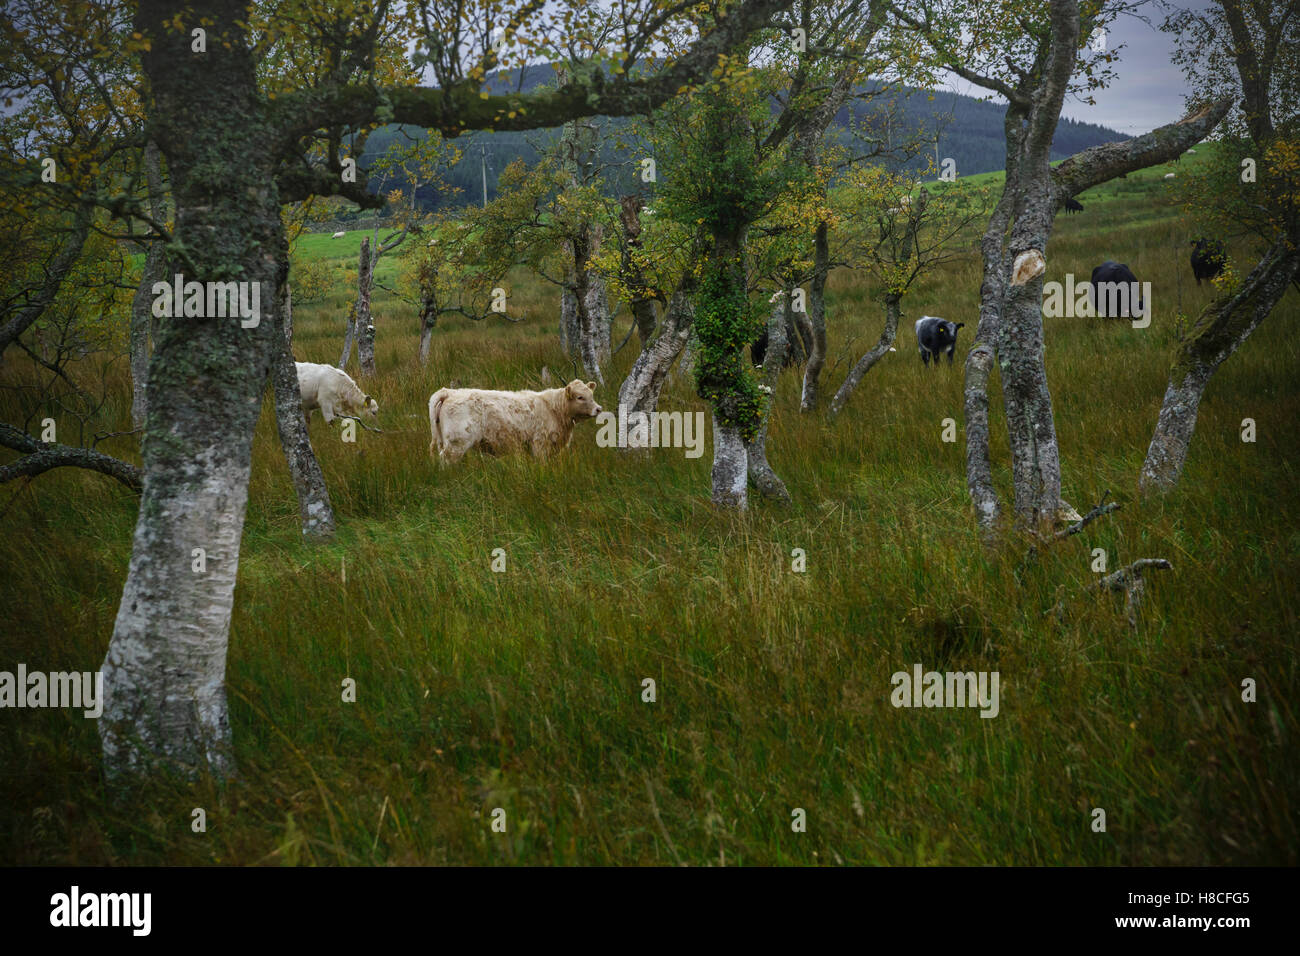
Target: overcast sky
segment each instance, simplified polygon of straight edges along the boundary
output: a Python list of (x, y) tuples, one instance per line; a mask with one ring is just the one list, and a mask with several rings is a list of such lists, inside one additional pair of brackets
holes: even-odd
[[(1122, 16), (1112, 27), (1107, 38), (1108, 46), (1113, 49), (1120, 43), (1119, 62), (1112, 65), (1117, 75), (1111, 86), (1095, 94), (1096, 105), (1091, 106), (1068, 98), (1062, 112), (1063, 117), (1099, 124), (1128, 135), (1138, 135), (1182, 117), (1185, 111), (1184, 97), (1186, 85), (1180, 71), (1169, 62), (1174, 43), (1170, 36), (1132, 16)], [(950, 87), (954, 91), (979, 97), (984, 91), (957, 79)], [(1151, 9), (1148, 16), (1157, 24), (1162, 19), (1158, 10)], [(1187, 6), (1203, 7), (1205, 3), (1192, 0)]]

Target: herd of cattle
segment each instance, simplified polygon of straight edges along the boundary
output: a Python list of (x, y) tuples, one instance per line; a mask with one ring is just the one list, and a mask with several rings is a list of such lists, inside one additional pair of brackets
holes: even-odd
[[(458, 462), (472, 448), (493, 455), (525, 450), (540, 458), (570, 444), (575, 423), (598, 416), (602, 410), (594, 396), (595, 383), (576, 379), (561, 387), (538, 391), (503, 391), (467, 388), (441, 388), (430, 397), (428, 409), (432, 439), (428, 450), (447, 464)], [(311, 411), (318, 408), (327, 424), (338, 418), (378, 418), (378, 402), (363, 391), (347, 373), (335, 366), (300, 362), (296, 364), (303, 411), (309, 422)], [(933, 359), (936, 368), (944, 352), (953, 364), (958, 331), (965, 325), (933, 316), (922, 316), (915, 324), (918, 351), (925, 366)], [(1198, 284), (1221, 274), (1226, 265), (1226, 249), (1221, 241), (1201, 237), (1192, 241), (1191, 265)], [(1127, 284), (1136, 289), (1139, 281), (1127, 265), (1109, 259), (1091, 271), (1092, 289), (1108, 283)], [(1139, 296), (1136, 308), (1141, 315), (1144, 306)]]
[[(430, 426), (433, 438), (428, 451), (447, 463), (456, 463), (473, 447), (493, 455), (526, 449), (539, 458), (570, 444), (575, 423), (598, 416), (602, 409), (593, 396), (596, 383), (574, 380), (563, 387), (539, 391), (504, 391), (444, 387), (431, 396), (429, 403)], [(346, 372), (332, 365), (295, 362), (303, 412), (309, 424), (311, 412), (318, 409), (327, 424), (338, 418), (378, 418), (379, 404), (374, 398), (366, 394)]]

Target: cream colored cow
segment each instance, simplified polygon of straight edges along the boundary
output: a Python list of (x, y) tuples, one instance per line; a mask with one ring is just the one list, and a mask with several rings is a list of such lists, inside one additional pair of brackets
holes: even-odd
[(335, 366), (311, 363), (295, 362), (304, 413), (309, 422), (311, 409), (319, 408), (327, 424), (337, 416), (358, 417), (364, 413), (373, 420), (377, 419), (378, 406), (377, 401), (362, 391), (350, 376)]
[(443, 388), (430, 397), (429, 410), (432, 439), (429, 454), (437, 453), (444, 463), (457, 463), (472, 447), (493, 455), (525, 450), (540, 458), (569, 445), (575, 422), (596, 417), (602, 410), (594, 398), (595, 383), (575, 379), (563, 387), (539, 391), (506, 391)]

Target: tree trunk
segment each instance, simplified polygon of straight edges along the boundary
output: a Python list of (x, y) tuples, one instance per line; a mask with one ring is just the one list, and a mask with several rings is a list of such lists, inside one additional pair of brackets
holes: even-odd
[(766, 440), (775, 400), (775, 391), (788, 349), (788, 330), (792, 321), (791, 290), (787, 289), (772, 306), (767, 327), (767, 348), (763, 367), (762, 384), (767, 394), (767, 402), (759, 428), (753, 440), (745, 444), (749, 478), (764, 497), (786, 502), (790, 501), (790, 495), (784, 483), (771, 467), (766, 455)]
[(857, 362), (833, 397), (829, 411), (832, 418), (840, 413), (854, 390), (865, 375), (889, 350), (895, 340), (901, 314), (900, 297), (890, 294), (886, 299), (886, 322), (885, 327), (876, 345), (871, 349)]
[(345, 337), (342, 354), (337, 364), (338, 368), (345, 370), (352, 354), (357, 321), (356, 304), (354, 300), (350, 305), (345, 327)]
[(379, 254), (377, 239), (373, 255), (369, 236), (362, 241), (359, 270), (356, 318), (356, 333), (358, 344), (358, 355), (362, 376), (374, 376), (376, 371), (374, 348), (376, 330), (370, 308), (373, 285), (374, 270)]
[(587, 298), (587, 310), (590, 317), (594, 339), (593, 345), (598, 365), (604, 367), (608, 365), (612, 357), (610, 306), (604, 277), (592, 272), (590, 276)]
[(824, 221), (819, 223), (815, 234), (814, 255), (814, 272), (810, 288), (809, 321), (811, 332), (811, 346), (807, 363), (805, 367), (801, 403), (801, 412), (809, 412), (816, 408), (819, 398), (820, 376), (825, 364), (827, 344), (826, 331), (825, 291), (829, 270), (828, 224)]
[(620, 263), (623, 285), (629, 290), (630, 298), (629, 305), (643, 351), (648, 346), (654, 333), (656, 322), (655, 300), (644, 296), (646, 282), (643, 273), (637, 262), (636, 255), (641, 250), (641, 211), (644, 206), (644, 199), (638, 195), (628, 195), (620, 198), (620, 220), (624, 235), (624, 241)]
[(746, 265), (743, 256), (746, 227), (730, 224), (711, 233), (710, 264), (705, 268), (711, 278), (704, 301), (711, 312), (709, 326), (696, 330), (700, 339), (701, 367), (696, 373), (697, 392), (711, 402), (714, 427), (714, 460), (711, 472), (712, 500), (715, 505), (743, 510), (747, 507), (747, 457), (742, 426), (746, 412), (739, 404), (744, 396), (737, 382), (750, 373), (743, 352), (745, 341), (753, 337), (751, 331), (740, 337), (748, 309)]
[(1143, 494), (1168, 490), (1177, 484), (1184, 466), (1204, 391), (1216, 369), (1241, 346), (1282, 297), (1300, 268), (1300, 249), (1285, 236), (1276, 240), (1236, 293), (1208, 305), (1182, 341), (1172, 368), (1157, 424), (1140, 474), (1139, 487)]
[(690, 336), (693, 316), (691, 309), (689, 288), (683, 288), (674, 294), (657, 333), (649, 344), (641, 352), (619, 390), (619, 404), (628, 414), (635, 411), (650, 413), (656, 410), (661, 390), (671, 368), (683, 351)]
[[(561, 345), (565, 355), (571, 362), (581, 361), (581, 335), (578, 317), (577, 301), (569, 284), (561, 289), (561, 314), (560, 331)], [(570, 273), (569, 282), (574, 281)]]
[(422, 299), (420, 316), (421, 328), (419, 351), (419, 359), (422, 366), (427, 365), (429, 356), (432, 332), (436, 325), (438, 317), (438, 311), (436, 305), (431, 296), (427, 296)]
[(738, 427), (721, 425), (715, 412), (712, 419), (713, 423), (714, 455), (711, 471), (711, 502), (717, 506), (743, 511), (747, 509), (747, 452)]
[[(274, 320), (246, 328), (238, 318), (162, 319), (149, 368), (149, 405), (143, 444), (144, 488), (123, 595), (104, 663), (104, 713), (98, 724), (107, 774), (111, 781), (160, 763), (193, 772), (209, 767), (219, 778), (233, 772), (225, 686), (226, 651), (251, 463), (252, 441), (267, 377), (284, 341)], [(272, 161), (278, 143), (257, 93), (255, 65), (248, 53), (243, 0), (215, 0), (205, 6), (211, 36), (230, 37), (230, 43), (212, 43), (203, 57), (192, 54), (189, 34), (169, 28), (175, 4), (161, 0), (140, 0), (134, 26), (154, 43), (140, 55), (152, 96), (150, 134), (167, 160), (176, 215), (176, 244), (185, 258), (170, 265), (188, 280), (259, 282), (262, 302), (274, 306), (281, 250), (287, 249)]]
[[(370, 325), (369, 304), (371, 285), (369, 279), (371, 275), (370, 238), (365, 236), (362, 241), (359, 257), (357, 295), (349, 310), (342, 355), (338, 363), (340, 369), (345, 370), (351, 358), (354, 342), (359, 342), (363, 338), (366, 327)], [(358, 344), (359, 357), (364, 364), (363, 345)], [(373, 334), (370, 345), (373, 347)]]
[(577, 316), (578, 351), (585, 373), (602, 386), (604, 381), (596, 348), (595, 319), (590, 308), (592, 287), (591, 282), (592, 275), (589, 266), (589, 237), (585, 235), (574, 244), (574, 264), (572, 293)]
[[(335, 533), (335, 521), (327, 487), (321, 470), (310, 443), (306, 420), (302, 408), (300, 392), (292, 350), (292, 301), (290, 286), (285, 281), (279, 299), (279, 315), (283, 333), (283, 342), (273, 373), (277, 422), (281, 443), (298, 499), (303, 535), (308, 538), (329, 538)], [(287, 266), (281, 274), (287, 277)]]
[[(971, 349), (966, 360), (964, 372), (964, 402), (968, 492), (972, 500), (978, 528), (988, 541), (1000, 519), (1001, 507), (992, 479), (989, 420), (988, 381), (996, 355), (1005, 289), (1010, 267), (1003, 249), (1003, 242), (1011, 217), (1019, 168), (1012, 160), (1018, 153), (1018, 146), (1008, 148), (1008, 165), (1004, 190), (993, 212), (981, 242), (983, 277), (981, 287), (980, 314)], [(1009, 109), (1005, 118), (1007, 142), (1012, 144), (1020, 124), (1013, 110)]]
[(985, 342), (980, 342), (971, 349), (965, 364), (964, 405), (967, 463), (967, 484), (974, 508), (978, 527), (986, 536), (995, 529), (999, 514), (999, 502), (993, 485), (989, 445), (989, 422), (988, 381), (995, 355), (993, 347)]
[[(164, 278), (165, 250), (162, 240), (153, 240), (147, 249), (140, 282), (133, 299), (130, 332), (130, 363), (133, 384), (132, 421), (133, 428), (142, 429), (145, 423), (147, 408), (147, 381), (150, 335), (153, 324), (152, 308), (153, 298), (152, 288), (154, 283)], [(144, 162), (151, 217), (156, 223), (164, 220), (164, 209), (158, 148), (153, 142), (148, 142), (144, 150)]]
[(635, 298), (630, 303), (630, 310), (632, 314), (640, 343), (643, 349), (649, 344), (654, 334), (658, 320), (656, 315), (655, 300), (646, 298)]
[(1053, 408), (1046, 378), (1041, 302), (1042, 281), (1041, 276), (1021, 286), (1012, 288), (1004, 304), (998, 351), (1005, 411), (1012, 457), (1015, 515), (1022, 527), (1034, 527), (1057, 520), (1062, 507), (1060, 496), (1060, 458), (1054, 425)]
[(695, 352), (696, 340), (693, 334), (688, 334), (680, 359), (676, 366), (674, 373), (674, 381), (689, 381), (693, 380), (695, 368)]

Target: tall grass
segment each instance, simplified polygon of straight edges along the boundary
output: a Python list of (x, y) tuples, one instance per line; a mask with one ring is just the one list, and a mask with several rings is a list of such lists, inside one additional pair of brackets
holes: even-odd
[[(1177, 311), (1193, 315), (1210, 296), (1190, 281), (1187, 223), (1154, 187), (1061, 220), (1049, 253), (1049, 280), (1116, 257), (1156, 287), (1153, 326), (1082, 319), (1048, 319), (1048, 369), (1063, 453), (1065, 497), (1083, 511), (1108, 488), (1126, 507), (1023, 564), (1024, 542), (981, 549), (964, 489), (963, 444), (941, 442), (943, 418), (961, 419), (961, 367), (922, 368), (904, 325), (898, 349), (872, 370), (838, 421), (798, 413), (798, 375), (784, 375), (777, 390), (768, 456), (795, 498), (788, 508), (755, 500), (744, 517), (709, 508), (709, 460), (662, 449), (643, 459), (595, 446), (593, 425), (580, 426), (569, 450), (548, 461), (471, 458), (449, 470), (428, 459), (427, 397), (439, 386), (539, 387), (541, 366), (569, 378), (557, 344), (556, 290), (522, 275), (511, 278), (512, 306), (525, 322), (442, 320), (427, 369), (416, 362), (417, 324), (412, 308), (379, 293), (378, 374), (362, 386), (380, 400), (383, 431), (347, 444), (317, 417), (311, 431), (341, 523), (335, 542), (305, 545), (268, 401), (258, 431), (227, 672), (240, 778), (228, 786), (157, 779), (127, 804), (110, 803), (100, 781), (95, 723), (65, 710), (0, 713), (0, 860), (19, 863), (1211, 864), (1297, 862), (1296, 594), (1298, 547), (1294, 438), (1299, 297), (1294, 293), (1211, 383), (1182, 485), (1166, 499), (1141, 502), (1132, 493), (1166, 381)], [(2, 492), (3, 668), (93, 669), (104, 656), (129, 556), (136, 500), (100, 476), (66, 471)], [(927, 669), (999, 671), (1002, 711), (892, 708), (890, 675), (919, 662)], [(867, 284), (844, 270), (831, 280), (829, 387), (877, 336), (884, 315)], [(1175, 569), (1151, 579), (1141, 625), (1130, 629), (1119, 598), (1088, 596), (1094, 548), (1105, 549), (1110, 569), (1147, 555), (1169, 558)], [(980, 274), (972, 250), (905, 299), (905, 319), (933, 313), (974, 326)], [(343, 268), (332, 296), (295, 309), (298, 359), (336, 361), (349, 292)], [(352, 261), (360, 236), (316, 239), (316, 255)], [(672, 379), (662, 407), (703, 410), (688, 381)], [(636, 341), (616, 357), (600, 400), (610, 406)], [(128, 420), (126, 369), (117, 372), (112, 418)], [(207, 833), (191, 832), (193, 808), (207, 810)], [(1257, 421), (1257, 442), (1239, 440), (1244, 417)], [(1244, 678), (1258, 682), (1258, 702), (1240, 700)], [(807, 551), (807, 572), (791, 571), (793, 548)], [(791, 831), (793, 809), (807, 811), (807, 833)], [(491, 572), (492, 549), (506, 550), (507, 571)], [(346, 677), (356, 680), (357, 703), (341, 702)], [(506, 810), (506, 833), (491, 830), (493, 809)], [(1106, 832), (1093, 832), (1093, 808), (1106, 810)], [(656, 681), (657, 701), (643, 703), (643, 679)], [(993, 452), (1007, 462), (1000, 417)], [(1064, 598), (1065, 618), (1044, 613)]]

